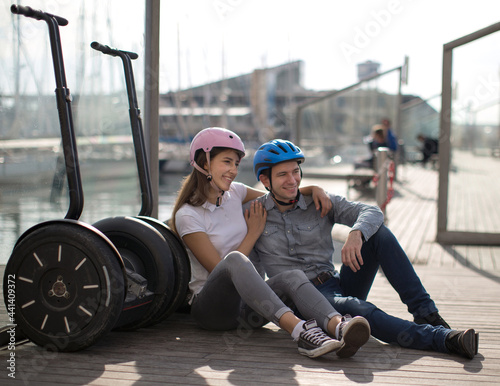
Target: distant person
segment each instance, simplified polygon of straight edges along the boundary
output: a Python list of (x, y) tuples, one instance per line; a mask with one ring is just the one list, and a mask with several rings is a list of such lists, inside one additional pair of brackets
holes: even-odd
[[(241, 205), (260, 196), (264, 193), (235, 181), (241, 159), (245, 154), (244, 144), (236, 134), (226, 129), (211, 127), (201, 131), (193, 138), (190, 148), (190, 161), (193, 169), (182, 185), (173, 210), (173, 227), (185, 244), (191, 264), (192, 277), (189, 285), (191, 293), (191, 314), (199, 325), (204, 329), (221, 331), (235, 329), (241, 326), (260, 327), (270, 321), (287, 331), (298, 344), (299, 353), (313, 358), (336, 350), (338, 357), (351, 357), (370, 337), (370, 326), (364, 317), (342, 317), (321, 294), (300, 270), (288, 270), (265, 282), (247, 257), (265, 227), (266, 213), (261, 203), (254, 201), (244, 214), (241, 209)], [(282, 299), (293, 304), (307, 320), (300, 319)]]
[(384, 127), (385, 137), (388, 147), (391, 151), (396, 152), (398, 149), (398, 141), (396, 136), (391, 126), (391, 123), (389, 119), (385, 118), (384, 117), (381, 121), (381, 125)]
[(439, 143), (437, 139), (434, 139), (426, 136), (422, 134), (418, 134), (417, 138), (422, 144), (421, 153), (422, 151), (422, 159), (421, 161), (424, 167), (426, 166), (430, 158), (431, 160), (432, 155), (437, 154), (438, 154)]
[(384, 125), (378, 124), (372, 127), (370, 139), (368, 143), (368, 147), (371, 155), (371, 157), (360, 162), (355, 164), (355, 168), (374, 168), (375, 156), (377, 149), (381, 147), (388, 147), (387, 138), (386, 140)]

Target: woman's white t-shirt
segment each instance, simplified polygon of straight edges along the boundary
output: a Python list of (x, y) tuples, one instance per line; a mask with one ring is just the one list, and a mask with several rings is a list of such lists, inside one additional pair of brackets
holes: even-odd
[[(226, 191), (222, 197), (222, 202), (219, 207), (206, 201), (203, 205), (196, 207), (189, 204), (184, 204), (177, 212), (175, 216), (176, 227), (178, 232), (181, 237), (192, 233), (203, 232), (207, 234), (210, 240), (222, 259), (230, 252), (235, 250), (240, 245), (247, 233), (247, 228), (242, 209), (242, 203), (247, 193), (247, 188), (244, 184), (233, 182), (228, 191)], [(191, 280), (189, 286), (193, 296), (200, 292), (208, 277), (209, 273), (199, 262), (191, 251), (186, 246), (191, 265)]]

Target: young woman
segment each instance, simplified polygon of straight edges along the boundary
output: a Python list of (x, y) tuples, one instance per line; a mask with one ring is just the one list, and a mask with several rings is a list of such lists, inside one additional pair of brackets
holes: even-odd
[[(213, 330), (228, 330), (243, 326), (259, 327), (270, 321), (287, 331), (298, 344), (299, 353), (312, 357), (316, 357), (335, 350), (339, 356), (351, 356), (368, 339), (370, 332), (368, 324), (364, 318), (343, 319), (300, 270), (290, 270), (274, 277), (266, 282), (247, 258), (264, 227), (267, 214), (260, 203), (255, 203), (243, 214), (242, 204), (260, 196), (264, 193), (233, 180), (237, 177), (240, 160), (245, 154), (245, 148), (240, 138), (233, 132), (220, 128), (207, 128), (198, 133), (191, 143), (190, 155), (191, 163), (194, 168), (183, 184), (173, 210), (173, 227), (185, 243), (191, 263), (191, 314), (202, 328)], [(296, 307), (302, 315), (311, 320), (305, 321), (297, 317), (280, 298), (278, 294)], [(310, 187), (302, 191), (311, 193), (315, 190)]]

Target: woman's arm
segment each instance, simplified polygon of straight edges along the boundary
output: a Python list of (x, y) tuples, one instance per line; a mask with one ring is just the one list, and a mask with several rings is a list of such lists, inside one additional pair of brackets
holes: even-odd
[(252, 201), (266, 194), (266, 192), (258, 189), (253, 188), (247, 185), (245, 185), (247, 189), (246, 195), (243, 201), (242, 200), (242, 204), (244, 204), (250, 201)]
[[(208, 272), (212, 271), (222, 258), (214, 246), (205, 232), (196, 232), (185, 235), (182, 238), (185, 244), (191, 251), (199, 262)], [(267, 215), (267, 213), (264, 209), (262, 203), (253, 201), (249, 209), (245, 210), (244, 216), (247, 224), (247, 232), (241, 244), (235, 249), (248, 256), (253, 248), (255, 243), (262, 233), (264, 229)]]
[(316, 210), (321, 210), (321, 217), (324, 217), (330, 211), (332, 207), (332, 203), (330, 198), (326, 192), (323, 188), (317, 185), (308, 185), (299, 189), (303, 195), (312, 195), (315, 204)]
[(218, 252), (213, 245), (209, 238), (207, 234), (203, 232), (197, 232), (184, 235), (182, 239), (187, 247), (189, 248), (196, 258), (205, 269), (210, 273), (221, 260), (221, 258)]
[[(332, 207), (332, 203), (329, 196), (324, 189), (317, 185), (307, 185), (299, 188), (300, 192), (304, 195), (312, 195), (315, 206), (317, 210), (321, 210), (321, 217), (323, 217), (330, 211)], [(247, 192), (242, 204), (252, 201), (264, 195), (267, 192), (247, 186)]]

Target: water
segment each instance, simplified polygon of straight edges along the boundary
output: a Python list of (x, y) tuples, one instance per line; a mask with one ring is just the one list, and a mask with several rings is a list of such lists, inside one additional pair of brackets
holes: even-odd
[[(19, 179), (16, 184), (2, 184), (0, 195), (0, 239), (2, 247), (0, 251), (0, 264), (6, 264), (16, 242), (20, 235), (33, 226), (44, 221), (64, 218), (68, 209), (69, 204), (65, 192), (59, 196), (57, 202), (51, 202), (52, 180), (52, 176), (43, 176), (38, 180)], [(138, 214), (141, 206), (139, 185), (134, 161), (123, 161), (85, 165), (81, 166), (85, 200), (84, 211), (79, 219), (90, 224), (102, 219), (115, 216), (133, 216)], [(180, 187), (184, 174), (161, 174), (159, 184), (159, 220), (164, 221), (170, 218), (175, 198)], [(242, 170), (238, 176), (238, 181), (252, 185), (256, 184), (255, 178), (250, 170)]]

